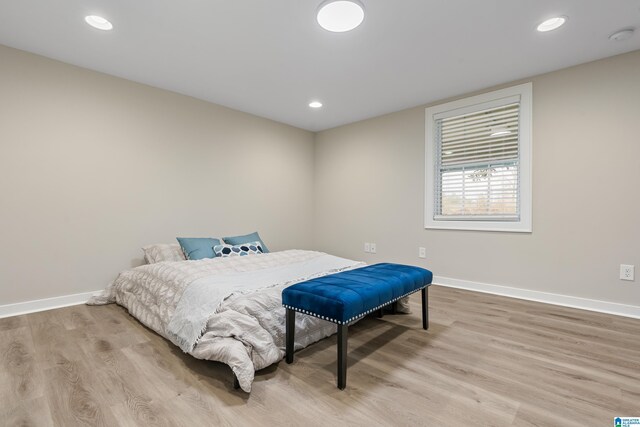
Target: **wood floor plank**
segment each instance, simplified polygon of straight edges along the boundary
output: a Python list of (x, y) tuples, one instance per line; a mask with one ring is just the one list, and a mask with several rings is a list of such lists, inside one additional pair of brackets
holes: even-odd
[(92, 376), (90, 382), (93, 389), (99, 394), (101, 401), (110, 406), (114, 406), (130, 399), (143, 401), (162, 400), (175, 397), (176, 392), (164, 386), (164, 384), (158, 382), (155, 375), (141, 375), (141, 371), (127, 357), (121, 349), (111, 351), (95, 353), (96, 358), (92, 360), (91, 366)]
[[(428, 394), (443, 393), (449, 396), (454, 396), (455, 406), (473, 407), (473, 410), (464, 411), (475, 416), (475, 422), (481, 422), (486, 425), (493, 424), (504, 425), (509, 423), (514, 417), (520, 404), (517, 400), (478, 387), (471, 383), (458, 381), (429, 368), (428, 360), (425, 356), (424, 364), (419, 362), (424, 356), (416, 357), (415, 347), (403, 345), (404, 339), (394, 339), (392, 343), (393, 348), (386, 352), (374, 352), (366, 356), (369, 367), (362, 367), (363, 375), (377, 366), (378, 372), (373, 375), (379, 382), (382, 378), (391, 385), (395, 384), (399, 387), (406, 387), (411, 390), (423, 387)], [(475, 366), (480, 358), (485, 356), (484, 352), (479, 351), (473, 353), (468, 361), (468, 366)], [(373, 348), (378, 347), (377, 336), (368, 342)], [(429, 338), (425, 334), (423, 343), (426, 350)], [(464, 421), (464, 416), (456, 415), (457, 420)], [(390, 365), (402, 369), (389, 369)], [(359, 349), (352, 351), (358, 355)], [(412, 363), (405, 363), (410, 359)], [(484, 414), (478, 418), (477, 414)], [(422, 355), (429, 353), (425, 351)]]
[(91, 314), (91, 311), (89, 307), (85, 305), (77, 305), (69, 307), (64, 310), (56, 311), (56, 316), (58, 320), (66, 330), (78, 329), (92, 329), (96, 327), (96, 322)]
[(139, 323), (123, 309), (114, 305), (97, 307), (77, 306), (0, 320), (0, 425), (49, 426), (101, 425), (116, 426), (284, 426), (369, 425), (398, 426), (470, 425), (493, 426), (583, 426), (610, 425), (615, 415), (640, 415), (640, 320), (630, 319), (455, 289), (433, 286), (430, 295), (431, 329), (421, 330), (419, 295), (410, 299), (411, 314), (387, 315), (382, 319), (366, 318), (349, 328), (348, 385), (343, 392), (336, 388), (336, 337), (330, 337), (298, 352), (294, 364), (279, 363), (257, 373), (251, 395), (231, 388), (231, 370), (223, 364), (194, 359)]
[(36, 364), (35, 351), (29, 329), (26, 325), (18, 328), (0, 331), (0, 379), (2, 386), (0, 390), (0, 402), (7, 407), (12, 407), (23, 401), (31, 400), (43, 396), (44, 382), (39, 368)]
[(27, 316), (23, 315), (19, 315), (21, 316), (16, 316), (4, 318), (0, 318), (0, 331), (3, 331), (17, 328), (27, 326), (28, 324)]
[(64, 313), (67, 309), (61, 309), (35, 313), (28, 315), (29, 327), (35, 350), (35, 355), (36, 361), (41, 370), (55, 366), (59, 363), (66, 363), (71, 360), (81, 360), (87, 357), (81, 349), (82, 342), (87, 341), (92, 331), (82, 329), (72, 330), (67, 330), (61, 322), (59, 318), (60, 314)]
[(46, 427), (55, 426), (51, 417), (51, 412), (46, 398), (43, 396), (38, 398), (30, 400), (24, 400), (12, 407), (8, 406), (7, 402), (3, 401), (2, 409), (0, 409), (0, 425), (7, 426), (34, 427)]
[(86, 368), (84, 361), (60, 361), (55, 367), (49, 368), (44, 371), (47, 382), (47, 399), (55, 425), (66, 426), (111, 426), (118, 424), (110, 409), (102, 401), (96, 391), (89, 386), (92, 376), (90, 369)]

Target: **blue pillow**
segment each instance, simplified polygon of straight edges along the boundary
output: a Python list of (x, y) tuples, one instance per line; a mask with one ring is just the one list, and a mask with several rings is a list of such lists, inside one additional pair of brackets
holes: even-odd
[(211, 238), (177, 238), (177, 239), (187, 260), (196, 260), (215, 257), (213, 247), (221, 243), (219, 239)]
[(261, 243), (260, 244), (264, 253), (270, 252), (260, 237), (258, 233), (259, 232), (256, 232), (246, 235), (227, 237), (223, 237), (224, 242), (228, 244), (235, 245), (250, 243), (257, 241)]

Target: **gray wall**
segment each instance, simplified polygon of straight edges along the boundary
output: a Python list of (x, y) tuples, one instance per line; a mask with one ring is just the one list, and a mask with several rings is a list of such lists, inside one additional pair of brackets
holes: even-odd
[[(637, 282), (623, 282), (618, 279), (620, 263), (640, 265), (640, 51), (630, 53), (532, 78), (533, 90), (533, 234), (424, 229), (424, 106), (419, 107), (321, 132), (316, 136), (315, 215), (315, 242), (319, 249), (342, 256), (374, 262), (387, 260), (425, 266), (432, 269), (437, 276), (635, 305), (640, 305), (640, 286)], [(363, 254), (363, 242), (377, 242), (377, 255)], [(418, 246), (427, 247), (427, 260), (417, 258)]]
[[(175, 235), (211, 236), (259, 231), (272, 249), (313, 248), (369, 262), (394, 261), (426, 266), (439, 276), (636, 305), (640, 305), (640, 285), (618, 280), (619, 263), (640, 265), (640, 119), (640, 51), (532, 78), (534, 89), (534, 167), (533, 234), (424, 230), (424, 106), (318, 133), (312, 133), (158, 89), (115, 78), (0, 46), (0, 261), (0, 305), (102, 289), (120, 270), (142, 263), (140, 245), (174, 241)], [(377, 242), (377, 255), (366, 255), (361, 251), (364, 242)], [(417, 246), (427, 247), (427, 260), (417, 259)]]
[(312, 133), (183, 96), (82, 69), (0, 45), (0, 242), (0, 305), (102, 289), (121, 270), (142, 262), (141, 245), (174, 241), (176, 236), (213, 236), (259, 231), (271, 249), (308, 248), (312, 245), (313, 149), (314, 137)]

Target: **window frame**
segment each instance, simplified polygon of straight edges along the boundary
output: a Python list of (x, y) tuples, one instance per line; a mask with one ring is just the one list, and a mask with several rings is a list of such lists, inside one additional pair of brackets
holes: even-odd
[[(528, 233), (532, 232), (532, 130), (533, 126), (532, 109), (532, 82), (527, 83), (425, 108), (425, 229), (442, 229), (511, 232), (517, 232)], [(520, 217), (518, 221), (502, 221), (498, 219), (487, 220), (459, 219), (435, 219), (436, 175), (437, 161), (436, 148), (436, 115), (440, 118), (444, 115), (459, 115), (483, 109), (491, 105), (499, 105), (503, 102), (506, 104), (515, 97), (519, 97), (520, 101), (519, 144), (519, 176), (520, 182), (519, 189)]]

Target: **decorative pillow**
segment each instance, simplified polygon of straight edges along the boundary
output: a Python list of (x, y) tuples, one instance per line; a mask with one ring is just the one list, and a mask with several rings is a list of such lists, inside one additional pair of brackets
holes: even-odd
[(258, 233), (256, 232), (246, 235), (227, 237), (222, 238), (226, 244), (235, 245), (251, 243), (258, 241), (260, 244), (264, 253), (270, 252), (260, 237)]
[(148, 245), (142, 248), (145, 259), (148, 264), (151, 264), (168, 261), (168, 262), (185, 261), (186, 259), (179, 244), (175, 243), (171, 244), (160, 244)]
[(221, 244), (220, 239), (210, 238), (177, 238), (177, 239), (187, 260), (196, 260), (208, 258), (214, 258), (215, 254), (213, 250), (214, 246)]
[(222, 257), (243, 256), (255, 254), (259, 254), (263, 253), (262, 247), (259, 241), (255, 241), (249, 243), (236, 245), (224, 244), (214, 246), (214, 252), (217, 257)]

